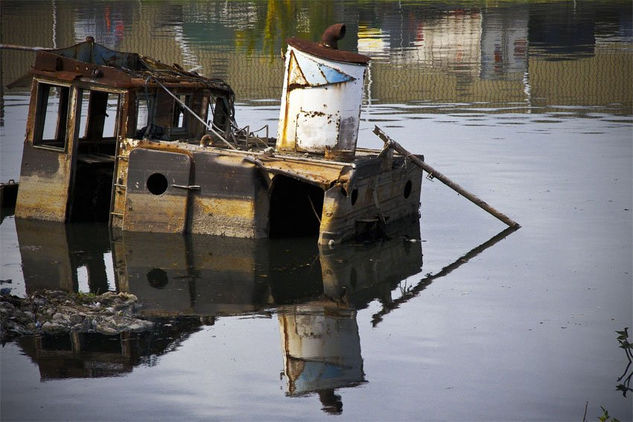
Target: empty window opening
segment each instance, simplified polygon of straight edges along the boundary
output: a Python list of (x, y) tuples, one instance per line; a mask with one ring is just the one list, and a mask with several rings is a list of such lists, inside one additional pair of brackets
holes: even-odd
[(157, 99), (156, 98), (156, 92), (148, 93), (141, 92), (137, 98), (137, 102), (136, 129), (134, 137), (137, 139), (161, 139), (164, 135), (165, 132), (164, 127), (157, 123), (155, 112)]
[(177, 95), (178, 101), (174, 100), (174, 110), (172, 122), (172, 126), (173, 130), (179, 130), (177, 129), (186, 130), (187, 128), (187, 111), (183, 104), (190, 108), (190, 96), (186, 95)]
[(270, 211), (270, 237), (293, 237), (318, 235), (323, 206), (324, 192), (322, 188), (284, 176), (279, 175), (274, 178), (271, 196)]
[[(143, 131), (145, 127), (149, 124), (149, 98), (144, 96), (137, 99), (137, 108), (136, 129), (137, 133)], [(141, 135), (142, 138), (142, 132)]]
[(140, 139), (174, 140), (188, 137), (190, 127), (191, 115), (187, 108), (191, 108), (192, 102), (192, 95), (182, 94), (174, 94), (179, 99), (177, 100), (168, 93), (162, 90), (142, 91), (138, 93), (137, 104), (137, 113), (135, 138)]
[(229, 124), (231, 119), (231, 111), (228, 100), (224, 97), (219, 97), (215, 98), (211, 97), (209, 103), (209, 107), (207, 114), (214, 128), (222, 133), (226, 132), (229, 128)]
[(37, 107), (35, 119), (33, 144), (37, 146), (55, 149), (65, 152), (67, 139), (67, 122), (70, 94), (70, 88), (66, 86), (61, 86), (44, 83), (39, 83), (37, 91)]
[(120, 99), (120, 94), (99, 91), (83, 90), (81, 94), (81, 109), (79, 119), (79, 135), (81, 140), (87, 140), (98, 141), (104, 139), (115, 139), (117, 132), (118, 111)]

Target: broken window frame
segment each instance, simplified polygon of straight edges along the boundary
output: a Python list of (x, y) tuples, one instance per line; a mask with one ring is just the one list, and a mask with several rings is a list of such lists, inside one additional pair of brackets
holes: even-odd
[[(189, 127), (189, 122), (191, 117), (189, 113), (178, 101), (174, 100), (173, 103), (173, 109), (172, 124), (170, 128), (171, 134), (173, 136), (177, 136), (188, 135)], [(191, 93), (175, 93), (176, 97), (189, 108), (191, 108), (192, 97), (193, 97)]]
[(210, 125), (216, 130), (223, 134), (227, 133), (231, 126), (231, 121), (233, 117), (229, 100), (226, 96), (212, 94), (208, 96), (208, 101), (206, 121)]
[[(115, 90), (92, 86), (79, 86), (77, 89), (77, 111), (76, 116), (77, 138), (79, 142), (93, 141), (96, 142), (112, 140), (117, 141), (119, 134), (119, 128), (121, 109), (123, 98), (126, 92), (125, 90)], [(97, 117), (91, 107), (91, 100), (93, 92), (105, 93), (106, 95), (104, 112), (106, 113), (100, 126), (100, 129), (91, 127), (92, 121), (90, 120)], [(113, 116), (107, 114), (111, 98), (112, 97), (116, 98), (116, 105), (112, 111), (116, 114)], [(111, 133), (105, 134), (106, 127), (109, 121), (114, 123)], [(83, 108), (83, 102), (87, 99), (88, 103), (85, 114)], [(95, 139), (89, 136), (91, 131), (99, 134)], [(84, 98), (86, 93), (88, 98)]]
[[(73, 92), (71, 84), (62, 83), (54, 81), (36, 79), (37, 86), (36, 91), (37, 98), (34, 119), (32, 141), (33, 146), (37, 148), (50, 150), (58, 152), (67, 152), (69, 141), (69, 125), (73, 100), (72, 96)], [(50, 139), (45, 138), (45, 129), (50, 126), (47, 125), (47, 115), (50, 106), (54, 104), (51, 100), (51, 93), (54, 88), (59, 88), (59, 100), (57, 107), (55, 129), (55, 136)]]
[(149, 92), (139, 91), (135, 99), (134, 109), (136, 126), (134, 129), (135, 138), (141, 139), (145, 136), (140, 136), (142, 129), (146, 128), (153, 123), (154, 118), (153, 113), (155, 100), (153, 95), (149, 95)]

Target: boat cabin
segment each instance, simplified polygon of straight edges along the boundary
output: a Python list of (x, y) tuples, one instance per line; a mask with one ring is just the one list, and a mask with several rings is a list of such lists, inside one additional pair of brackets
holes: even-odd
[[(138, 54), (113, 51), (90, 39), (65, 49), (38, 51), (32, 71), (32, 87), (16, 209), (16, 217), (64, 222), (107, 221), (111, 227), (125, 231), (193, 233), (252, 238), (318, 235), (320, 244), (334, 243), (384, 229), (390, 222), (418, 219), (422, 171), (389, 148), (375, 150), (356, 148), (364, 79), (369, 57), (337, 50), (328, 44), (289, 39), (278, 135), (276, 140), (237, 126), (234, 113), (234, 93), (228, 84)], [(344, 33), (344, 26), (338, 25), (337, 37)]]
[[(113, 176), (122, 139), (199, 140), (205, 133), (206, 127), (185, 110), (187, 106), (204, 120), (211, 119), (218, 130), (226, 132), (233, 117), (233, 105), (234, 95), (230, 87), (222, 81), (206, 79), (175, 66), (169, 66), (134, 53), (121, 53), (106, 48), (89, 40), (65, 49), (38, 52), (32, 71), (33, 79), (16, 214), (21, 217), (67, 222), (91, 220), (108, 220), (113, 192)], [(170, 93), (161, 87), (169, 87)]]

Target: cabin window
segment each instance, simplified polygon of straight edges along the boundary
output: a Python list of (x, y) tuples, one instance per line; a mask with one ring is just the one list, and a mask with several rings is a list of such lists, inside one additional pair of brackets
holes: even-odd
[(140, 94), (137, 100), (137, 114), (135, 139), (162, 139), (165, 134), (165, 127), (167, 127), (171, 116), (169, 110), (164, 114), (168, 114), (167, 119), (160, 115), (160, 112), (164, 106), (163, 102), (164, 98), (155, 92)]
[(191, 97), (188, 95), (177, 95), (178, 101), (174, 100), (174, 109), (172, 123), (172, 132), (182, 132), (186, 131), (187, 127), (187, 115), (188, 111), (186, 109), (182, 104), (187, 105), (185, 106), (190, 107), (190, 102)]
[(136, 126), (137, 138), (142, 138), (142, 135), (149, 123), (149, 99), (146, 97), (138, 97), (137, 100), (137, 111)]
[(33, 144), (36, 146), (54, 149), (62, 151), (66, 151), (67, 135), (67, 121), (69, 108), (70, 92), (70, 87), (50, 84), (46, 83), (39, 83), (37, 90), (37, 106), (34, 129)]
[(79, 130), (80, 140), (85, 141), (99, 141), (105, 139), (112, 139), (116, 138), (117, 129), (118, 111), (120, 99), (120, 95), (115, 93), (109, 93), (104, 91), (90, 90), (82, 90), (81, 97), (81, 111), (79, 117)]
[(154, 96), (144, 95), (136, 98), (136, 134), (133, 136), (137, 139), (158, 139), (162, 137), (164, 133), (164, 129), (155, 122), (155, 112), (152, 111), (155, 109), (156, 99)]

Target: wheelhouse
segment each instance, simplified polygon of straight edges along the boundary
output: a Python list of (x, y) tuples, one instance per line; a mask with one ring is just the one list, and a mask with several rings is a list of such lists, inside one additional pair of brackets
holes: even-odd
[(112, 211), (113, 188), (116, 184), (117, 158), (123, 139), (136, 139), (198, 142), (207, 131), (206, 123), (211, 124), (219, 134), (228, 132), (234, 119), (234, 95), (230, 87), (222, 81), (208, 79), (187, 71), (176, 65), (169, 66), (134, 53), (122, 53), (108, 49), (89, 40), (65, 49), (38, 52), (32, 72), (31, 104), (29, 109), (16, 216), (63, 222), (94, 220), (108, 221)]

